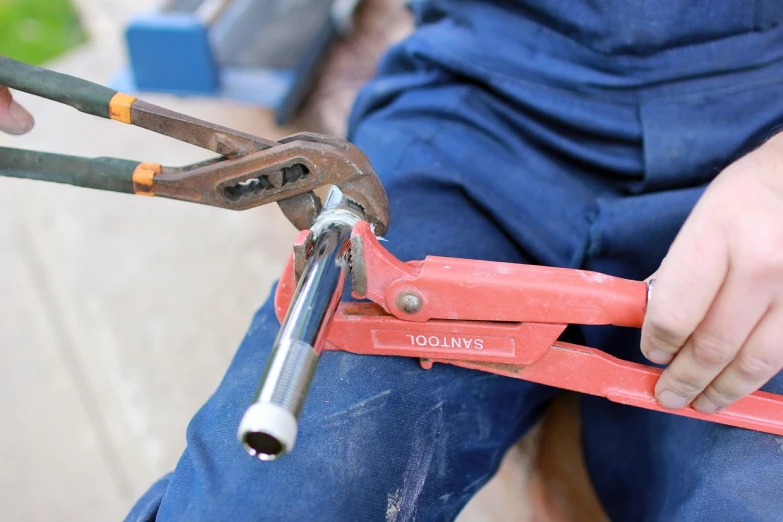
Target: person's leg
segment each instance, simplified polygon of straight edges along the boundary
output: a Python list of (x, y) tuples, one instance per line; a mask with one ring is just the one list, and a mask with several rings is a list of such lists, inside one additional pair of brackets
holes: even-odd
[[(423, 33), (419, 31), (385, 56), (377, 78), (362, 91), (352, 115), (349, 139), (368, 155), (388, 192), (392, 222), (385, 246), (403, 261), (432, 255), (573, 267), (581, 263), (594, 210), (594, 195), (606, 182), (583, 175), (585, 170), (631, 178), (639, 171), (637, 107), (550, 89), (513, 76), (530, 57), (507, 43), (519, 19), (505, 17), (510, 7), (481, 2), (419, 2), (419, 19), (431, 24)], [(261, 463), (245, 454), (236, 439), (236, 429), (261, 377), (278, 326), (269, 301), (257, 314), (221, 385), (188, 426), (187, 447), (175, 471), (157, 484), (137, 504), (128, 520), (310, 520), (451, 520), (492, 475), (507, 448), (534, 423), (555, 390), (518, 380), (442, 365), (425, 372), (414, 359), (359, 356), (333, 352), (323, 354), (302, 415), (296, 448), (278, 462)], [(470, 64), (452, 50), (465, 45), (493, 50)], [(489, 24), (465, 24), (439, 11), (448, 7), (451, 12), (467, 8), (470, 21), (482, 19)]]
[[(601, 398), (583, 396), (581, 402), (584, 451), (589, 474), (604, 508), (611, 520), (619, 522), (663, 522), (685, 520), (739, 520), (753, 522), (783, 522), (783, 438), (775, 436), (613, 403)], [(683, 221), (703, 190), (697, 188), (603, 201), (594, 232), (601, 242), (588, 259), (586, 268), (636, 279), (644, 279), (656, 269)], [(638, 329), (612, 328), (585, 328), (586, 342), (628, 360), (650, 365), (639, 349), (640, 333)], [(783, 394), (783, 377), (782, 373), (763, 388), (767, 391)]]

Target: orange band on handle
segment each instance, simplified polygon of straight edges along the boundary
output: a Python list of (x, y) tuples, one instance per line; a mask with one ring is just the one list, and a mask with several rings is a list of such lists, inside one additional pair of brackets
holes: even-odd
[(161, 165), (148, 163), (140, 163), (133, 172), (132, 180), (135, 193), (139, 195), (151, 196), (155, 196), (154, 187), (154, 176), (161, 172)]
[(124, 93), (118, 92), (111, 98), (109, 105), (109, 113), (110, 119), (129, 124), (131, 123), (131, 106), (136, 99), (136, 97)]

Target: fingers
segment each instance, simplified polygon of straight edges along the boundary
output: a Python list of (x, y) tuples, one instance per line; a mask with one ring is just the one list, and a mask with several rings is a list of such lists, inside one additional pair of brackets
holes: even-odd
[(732, 271), (710, 307), (705, 317), (688, 339), (681, 350), (661, 376), (655, 388), (656, 396), (662, 406), (672, 409), (682, 408), (689, 404), (707, 388), (710, 384), (734, 359), (768, 309), (771, 298), (768, 291), (756, 284), (741, 271)]
[(712, 413), (722, 410), (741, 398), (756, 391), (783, 369), (783, 352), (780, 348), (783, 331), (783, 307), (777, 306), (769, 310), (752, 333), (738, 355), (692, 404), (694, 408), (707, 413)]
[(11, 93), (7, 87), (0, 86), (0, 130), (10, 134), (23, 134), (31, 130), (34, 125), (34, 121), (32, 117), (23, 107), (13, 100)]
[(647, 309), (641, 335), (641, 350), (650, 361), (659, 364), (669, 364), (705, 317), (713, 301), (720, 290), (728, 271), (729, 257), (728, 248), (721, 232), (715, 229), (712, 220), (702, 218), (698, 204), (672, 245), (667, 256), (654, 276), (655, 284)]

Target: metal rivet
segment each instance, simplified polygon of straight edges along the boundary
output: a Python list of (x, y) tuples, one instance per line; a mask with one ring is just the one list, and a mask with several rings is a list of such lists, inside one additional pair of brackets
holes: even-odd
[(400, 293), (397, 299), (397, 305), (399, 309), (406, 313), (410, 314), (414, 314), (419, 312), (421, 308), (422, 304), (421, 300), (416, 294), (408, 292)]

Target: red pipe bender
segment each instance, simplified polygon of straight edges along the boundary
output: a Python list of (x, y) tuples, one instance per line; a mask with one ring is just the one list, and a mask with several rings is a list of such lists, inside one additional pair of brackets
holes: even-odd
[[(614, 402), (783, 436), (783, 396), (760, 391), (745, 397), (719, 413), (706, 414), (689, 407), (671, 411), (659, 405), (653, 391), (662, 369), (618, 359), (596, 349), (558, 341), (568, 324), (642, 327), (648, 296), (648, 284), (583, 270), (430, 256), (423, 261), (401, 262), (380, 245), (367, 222), (359, 221), (351, 234), (353, 297), (372, 302), (339, 303), (322, 349), (339, 350), (364, 355), (419, 357), (422, 368), (429, 369), (438, 362), (534, 382), (566, 390), (604, 397)], [(297, 283), (297, 251), (304, 259), (311, 232), (304, 230), (297, 237), (292, 254), (285, 267), (274, 297), (277, 318), (283, 321)]]

